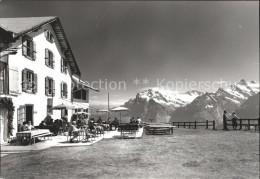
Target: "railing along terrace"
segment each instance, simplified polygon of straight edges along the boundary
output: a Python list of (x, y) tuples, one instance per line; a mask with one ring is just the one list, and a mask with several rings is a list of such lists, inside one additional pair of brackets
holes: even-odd
[(173, 126), (177, 126), (178, 128), (182, 127), (186, 128), (186, 127), (190, 128), (194, 128), (195, 129), (200, 126), (202, 126), (206, 127), (207, 130), (210, 127), (215, 130), (215, 120), (211, 121), (206, 120), (205, 122), (194, 121), (186, 122), (172, 122), (172, 123)]
[[(242, 130), (242, 127), (245, 126), (245, 130), (250, 130), (251, 125), (252, 126), (255, 127), (255, 131), (258, 128), (259, 131), (260, 122), (260, 118), (256, 119), (236, 119), (237, 123), (237, 127), (239, 127), (238, 130)], [(232, 126), (232, 120), (227, 120), (228, 123), (227, 124), (228, 126)]]

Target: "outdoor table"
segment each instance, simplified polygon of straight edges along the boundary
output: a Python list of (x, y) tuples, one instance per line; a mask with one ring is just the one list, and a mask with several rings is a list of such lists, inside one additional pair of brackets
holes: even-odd
[(158, 130), (163, 130), (167, 129), (170, 133), (171, 134), (173, 134), (173, 128), (175, 128), (175, 126), (167, 125), (149, 125), (147, 126), (150, 132), (153, 133), (154, 130), (154, 132)]
[(16, 135), (17, 138), (28, 138), (30, 139), (30, 143), (31, 145), (31, 140), (34, 139), (34, 144), (35, 142), (35, 138), (38, 137), (43, 137), (48, 136), (52, 134), (48, 129), (36, 129), (38, 130), (33, 130), (27, 131), (17, 132)]

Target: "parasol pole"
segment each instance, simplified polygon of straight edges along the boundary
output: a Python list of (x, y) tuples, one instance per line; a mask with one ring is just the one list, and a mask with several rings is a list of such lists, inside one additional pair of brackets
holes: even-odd
[(108, 93), (108, 113), (107, 111), (108, 119), (110, 115), (109, 112), (109, 91)]
[(120, 112), (120, 125), (121, 123), (121, 110)]

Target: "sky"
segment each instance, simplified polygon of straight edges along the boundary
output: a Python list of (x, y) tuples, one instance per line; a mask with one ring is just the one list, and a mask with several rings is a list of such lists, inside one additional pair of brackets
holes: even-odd
[[(234, 83), (241, 79), (259, 81), (259, 7), (258, 2), (238, 2), (234, 1), (228, 2), (221, 1), (211, 2), (199, 1), (195, 2), (189, 1), (184, 2), (176, 1), (153, 1), (147, 2), (135, 1), (99, 1), (95, 2), (83, 1), (13, 1), (9, 2), (2, 0), (0, 4), (0, 17), (58, 16), (61, 22), (82, 74), (81, 79), (89, 82), (93, 87), (100, 88), (101, 92), (90, 92), (90, 103), (97, 105), (107, 103), (107, 95), (109, 91), (111, 104), (120, 105), (132, 98), (140, 91), (152, 87), (161, 87), (176, 91), (183, 92), (193, 89), (214, 92), (225, 82)], [(211, 84), (209, 88), (205, 88), (206, 82)], [(191, 87), (190, 82), (196, 84)]]

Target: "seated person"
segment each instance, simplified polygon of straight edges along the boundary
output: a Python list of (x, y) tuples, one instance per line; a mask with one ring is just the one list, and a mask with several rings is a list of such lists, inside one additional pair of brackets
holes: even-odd
[(134, 122), (134, 118), (133, 116), (130, 120), (130, 124), (133, 124)]
[(116, 130), (118, 128), (119, 122), (116, 117), (113, 122), (112, 122), (110, 126), (110, 130), (112, 130), (112, 126), (114, 126)]
[(53, 124), (53, 129), (54, 135), (57, 135), (61, 126), (61, 124), (59, 120), (60, 119), (56, 119)]
[(98, 125), (102, 125), (102, 121), (103, 122), (100, 116), (97, 121)]
[(44, 121), (43, 119), (39, 125), (40, 128), (43, 129), (45, 128), (46, 124)]
[(23, 130), (23, 124), (18, 124), (18, 132), (22, 132)]
[(95, 119), (93, 118), (92, 118), (88, 121), (91, 122), (91, 120), (94, 124), (95, 123)]
[(93, 121), (90, 121), (88, 127), (91, 132), (96, 132), (96, 127)]
[(26, 121), (23, 122), (22, 131), (28, 131), (28, 129), (29, 131), (28, 126)]
[(73, 140), (78, 137), (79, 133), (79, 129), (77, 128), (76, 127), (76, 121), (73, 121), (69, 128), (68, 133), (69, 131), (69, 135), (73, 135), (73, 138), (70, 139), (70, 142), (73, 143)]
[(68, 121), (68, 116), (66, 115), (63, 117), (62, 118), (63, 125), (65, 122), (65, 125)]
[(28, 121), (28, 130), (30, 130), (34, 129), (34, 127), (31, 122), (32, 121)]
[(46, 125), (52, 125), (53, 123), (53, 119), (52, 118), (49, 114), (45, 117), (44, 121)]
[(106, 124), (110, 124), (111, 123), (110, 118), (109, 116), (107, 119), (108, 120), (103, 122)]

